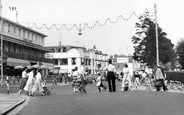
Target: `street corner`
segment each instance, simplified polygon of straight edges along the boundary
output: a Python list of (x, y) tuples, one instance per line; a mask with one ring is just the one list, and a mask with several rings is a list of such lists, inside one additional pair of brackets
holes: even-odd
[(5, 115), (21, 104), (26, 101), (26, 96), (22, 95), (18, 96), (20, 95), (14, 94), (0, 94), (0, 111), (1, 115)]

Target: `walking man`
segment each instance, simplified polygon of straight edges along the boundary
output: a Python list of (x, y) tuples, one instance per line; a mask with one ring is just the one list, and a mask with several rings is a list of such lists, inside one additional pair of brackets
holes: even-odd
[(107, 71), (107, 77), (109, 89), (109, 92), (113, 92), (111, 91), (116, 92), (115, 76), (116, 72), (114, 65), (113, 67), (112, 62), (112, 61), (110, 58), (108, 63), (110, 64), (108, 66), (103, 69), (103, 70)]

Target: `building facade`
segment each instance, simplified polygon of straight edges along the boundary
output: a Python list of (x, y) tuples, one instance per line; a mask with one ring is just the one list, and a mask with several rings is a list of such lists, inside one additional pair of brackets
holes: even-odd
[(72, 69), (74, 69), (77, 65), (78, 69), (80, 67), (82, 62), (84, 62), (89, 73), (90, 74), (95, 74), (96, 72), (97, 64), (101, 64), (104, 68), (107, 64), (108, 55), (93, 49), (87, 49), (83, 47), (80, 47), (68, 45), (61, 45), (57, 46), (51, 46), (46, 48), (49, 49), (53, 52), (51, 52), (47, 54), (52, 55), (54, 63), (54, 67), (58, 69), (58, 72), (59, 74), (64, 73), (72, 73)]
[(27, 66), (33, 65), (39, 62), (45, 65), (52, 65), (52, 60), (48, 58), (45, 56), (48, 51), (49, 53), (49, 50), (44, 47), (45, 45), (45, 37), (47, 37), (47, 36), (43, 34), (14, 22), (2, 17), (1, 18), (0, 23), (2, 23), (2, 30), (1, 37), (3, 40), (3, 54), (5, 58), (4, 59), (4, 72), (7, 74), (12, 74), (14, 70), (13, 71), (14, 66), (18, 65)]
[(132, 75), (133, 75), (133, 72), (138, 68), (140, 68), (140, 63), (136, 62), (133, 58), (132, 56), (120, 55), (115, 55), (113, 58), (113, 65), (114, 65), (116, 69), (116, 73), (119, 74), (122, 72), (123, 72), (123, 67), (125, 63), (128, 65), (129, 70), (129, 74)]

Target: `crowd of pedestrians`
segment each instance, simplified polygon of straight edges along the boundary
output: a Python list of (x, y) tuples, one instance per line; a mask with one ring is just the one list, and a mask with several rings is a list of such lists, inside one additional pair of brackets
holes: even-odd
[[(167, 91), (168, 89), (165, 84), (165, 81), (164, 83), (166, 77), (164, 72), (159, 65), (155, 65), (152, 73), (148, 73), (144, 70), (142, 70), (134, 71), (133, 77), (132, 75), (130, 75), (128, 66), (125, 62), (123, 69), (121, 73), (121, 87), (120, 91), (131, 91), (135, 89), (140, 85), (145, 86), (145, 90), (149, 91), (153, 91), (153, 90), (157, 91), (161, 91), (163, 88), (163, 91)], [(20, 85), (20, 90), (16, 93), (21, 96), (22, 89), (26, 91), (27, 95), (32, 96), (34, 96), (34, 92), (38, 92), (42, 95), (44, 95), (44, 90), (43, 85), (45, 82), (42, 75), (41, 74), (41, 69), (37, 68), (24, 68), (22, 73), (22, 77)], [(108, 65), (102, 69), (100, 64), (97, 65), (96, 76), (97, 74), (96, 80), (97, 92), (106, 91), (107, 87), (103, 83), (102, 76), (107, 75), (104, 77), (106, 77), (108, 84), (108, 88), (109, 92), (116, 92), (116, 71), (115, 66), (112, 65), (112, 60), (110, 59), (109, 58)], [(86, 75), (88, 74), (85, 65), (83, 61), (80, 67), (76, 67), (72, 70), (71, 74), (69, 73), (65, 73), (62, 77), (62, 82), (64, 79), (64, 83), (68, 82), (72, 84), (73, 90), (74, 93), (79, 92), (83, 93), (87, 93), (86, 88), (87, 80)]]
[(35, 91), (36, 92), (39, 92), (42, 96), (44, 95), (44, 91), (43, 88), (42, 83), (44, 83), (40, 72), (41, 72), (41, 69), (33, 68), (24, 68), (24, 69), (22, 73), (22, 79), (20, 85), (20, 90), (16, 93), (19, 95), (21, 95), (21, 91), (24, 90), (25, 90), (28, 96), (34, 96)]

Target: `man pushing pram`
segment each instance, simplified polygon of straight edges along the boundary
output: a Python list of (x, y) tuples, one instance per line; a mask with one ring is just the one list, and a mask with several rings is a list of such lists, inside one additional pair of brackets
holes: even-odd
[(75, 67), (73, 70), (73, 84), (72, 82), (73, 91), (74, 93), (79, 92), (81, 92), (82, 85), (81, 87), (82, 84), (81, 83), (80, 75), (78, 71), (78, 67)]

